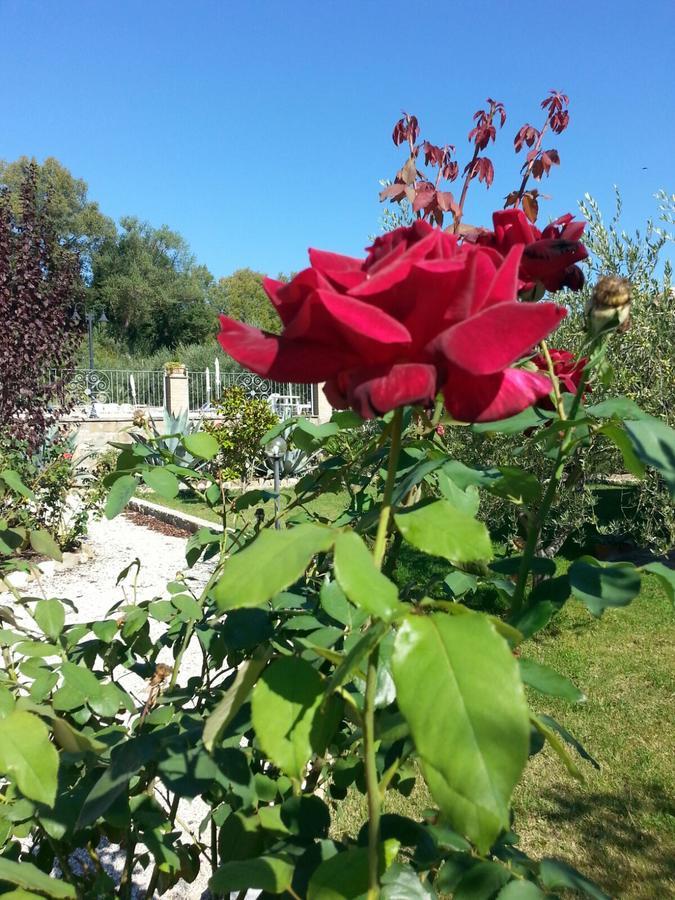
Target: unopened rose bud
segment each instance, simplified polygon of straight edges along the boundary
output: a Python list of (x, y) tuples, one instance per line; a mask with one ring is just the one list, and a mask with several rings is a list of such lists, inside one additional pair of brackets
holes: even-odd
[(598, 281), (586, 306), (586, 312), (591, 333), (595, 335), (614, 328), (624, 331), (628, 328), (630, 319), (631, 295), (631, 285), (629, 280), (616, 275), (610, 275), (602, 278)]

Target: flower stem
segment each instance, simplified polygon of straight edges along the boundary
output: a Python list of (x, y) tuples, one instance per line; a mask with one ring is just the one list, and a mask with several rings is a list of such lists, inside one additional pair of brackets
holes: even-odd
[(560, 390), (559, 380), (555, 372), (555, 368), (550, 354), (547, 342), (543, 339), (540, 344), (541, 350), (547, 365), (548, 374), (552, 383), (556, 409), (561, 420), (565, 421), (567, 417), (564, 407)]
[(376, 566), (381, 568), (384, 557), (391, 510), (391, 501), (400, 451), (401, 443), (403, 409), (399, 408), (395, 410), (391, 425), (391, 442), (387, 473), (376, 538), (373, 553)]
[[(569, 428), (562, 439), (555, 460), (551, 476), (537, 513), (529, 530), (527, 540), (519, 568), (516, 586), (511, 604), (511, 613), (518, 613), (522, 607), (528, 578), (536, 551), (543, 525), (554, 500), (564, 471), (569, 449), (573, 442), (573, 428)], [(570, 409), (568, 419), (573, 422), (578, 412), (580, 404), (588, 382), (591, 365), (587, 364), (577, 387)]]
[(379, 853), (380, 831), (381, 797), (377, 771), (374, 734), (374, 708), (376, 689), (378, 654), (377, 648), (369, 655), (367, 673), (364, 710), (364, 737), (365, 771), (369, 820), (368, 849), (368, 900), (376, 900), (379, 896)]
[[(369, 656), (367, 670), (363, 720), (365, 770), (369, 819), (368, 854), (368, 900), (376, 900), (379, 896), (379, 858), (381, 795), (377, 771), (375, 744), (375, 724), (374, 720), (377, 673), (379, 651), (376, 647)], [(386, 479), (373, 554), (375, 565), (381, 569), (384, 558), (392, 507), (392, 497), (401, 445), (403, 409), (399, 408), (395, 410), (391, 425), (391, 441)]]

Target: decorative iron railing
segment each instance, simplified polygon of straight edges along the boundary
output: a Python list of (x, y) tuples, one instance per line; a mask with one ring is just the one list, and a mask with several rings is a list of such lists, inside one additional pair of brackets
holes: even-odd
[[(127, 407), (163, 407), (165, 403), (165, 374), (162, 370), (80, 369), (50, 370), (50, 381), (57, 386), (57, 395), (62, 404), (75, 407), (97, 405)], [(267, 398), (283, 417), (294, 415), (318, 415), (316, 385), (286, 383), (268, 380), (252, 373), (243, 371), (222, 372), (215, 367), (199, 371), (188, 371), (189, 410), (207, 412), (214, 410), (223, 391), (234, 385), (241, 386), (249, 395)]]

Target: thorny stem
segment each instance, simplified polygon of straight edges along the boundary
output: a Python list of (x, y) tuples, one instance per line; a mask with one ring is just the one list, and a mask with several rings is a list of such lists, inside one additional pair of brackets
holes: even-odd
[[(376, 647), (369, 655), (367, 669), (363, 722), (365, 770), (369, 819), (368, 848), (368, 900), (376, 900), (379, 896), (379, 858), (381, 795), (378, 779), (376, 760), (374, 717), (378, 659), (379, 652)], [(395, 411), (391, 424), (391, 442), (386, 480), (373, 554), (375, 565), (381, 569), (385, 553), (388, 530), (391, 516), (392, 497), (401, 445), (403, 409), (399, 408)]]
[[(512, 613), (518, 613), (522, 607), (528, 578), (539, 540), (542, 528), (555, 497), (561, 480), (570, 447), (573, 443), (573, 428), (569, 428), (561, 441), (550, 479), (538, 510), (529, 530), (518, 573), (517, 581), (511, 605)], [(588, 382), (589, 364), (587, 364), (580, 380), (570, 408), (569, 420), (573, 422), (577, 415), (582, 398)], [(597, 339), (591, 343), (591, 352), (597, 343)]]

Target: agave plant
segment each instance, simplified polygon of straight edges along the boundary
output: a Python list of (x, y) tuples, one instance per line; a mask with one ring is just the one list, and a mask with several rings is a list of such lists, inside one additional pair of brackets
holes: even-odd
[(163, 412), (163, 420), (161, 432), (151, 416), (145, 422), (146, 434), (136, 431), (131, 432), (132, 440), (145, 446), (150, 452), (148, 459), (155, 465), (163, 465), (166, 460), (165, 454), (170, 454), (173, 462), (179, 462), (184, 465), (191, 466), (196, 462), (194, 457), (184, 446), (181, 439), (199, 429), (197, 423), (189, 419), (189, 411), (183, 410), (175, 416), (166, 409)]

